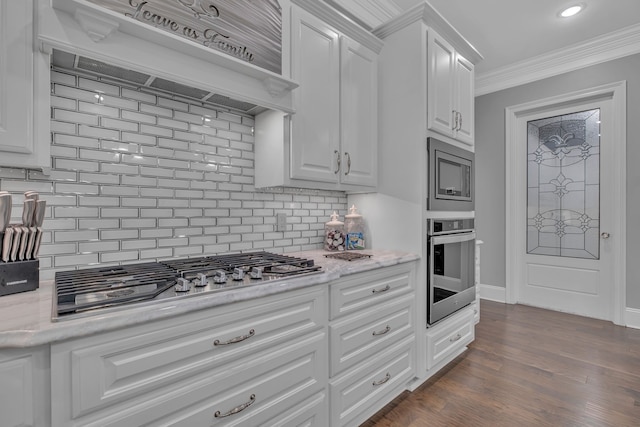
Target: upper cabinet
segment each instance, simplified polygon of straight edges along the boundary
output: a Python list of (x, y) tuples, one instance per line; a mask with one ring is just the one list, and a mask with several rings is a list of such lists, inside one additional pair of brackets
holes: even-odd
[(474, 66), (448, 42), (434, 31), (428, 31), (428, 67), (427, 71), (428, 123), (428, 128), (432, 130), (453, 138), (468, 145), (473, 146), (474, 142)]
[(293, 92), (294, 114), (285, 115), (271, 110), (256, 116), (256, 187), (283, 186), (353, 191), (374, 191), (377, 184), (377, 126), (378, 56), (382, 42), (321, 3), (304, 0), (294, 0), (290, 16), (290, 77), (300, 85)]
[(0, 2), (0, 165), (5, 166), (47, 170), (51, 167), (50, 160), (49, 111), (49, 56), (36, 49), (35, 37), (36, 19), (33, 0)]

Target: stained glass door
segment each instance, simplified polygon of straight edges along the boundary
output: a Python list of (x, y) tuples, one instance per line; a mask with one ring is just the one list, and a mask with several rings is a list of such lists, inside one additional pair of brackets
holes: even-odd
[(527, 121), (527, 253), (531, 254), (590, 259), (600, 259), (600, 108)]
[(611, 180), (612, 162), (611, 151), (613, 144), (611, 99), (590, 99), (583, 102), (568, 102), (539, 106), (518, 116), (517, 121), (517, 159), (513, 177), (520, 191), (516, 199), (519, 206), (518, 227), (522, 265), (516, 300), (520, 303), (599, 318), (610, 318), (612, 294), (611, 241), (602, 238), (602, 234), (611, 230), (614, 188)]

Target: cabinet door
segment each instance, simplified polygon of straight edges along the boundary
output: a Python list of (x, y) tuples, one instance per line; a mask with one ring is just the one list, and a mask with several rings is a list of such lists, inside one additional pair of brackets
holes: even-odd
[(46, 363), (46, 355), (44, 349), (30, 349), (24, 351), (20, 349), (6, 349), (0, 351), (0, 425), (8, 427), (46, 426), (51, 424), (48, 413), (50, 408), (49, 401), (50, 397), (48, 393), (49, 383), (45, 375), (49, 369)]
[(341, 134), (342, 154), (341, 181), (345, 183), (375, 187), (377, 183), (377, 75), (378, 63), (377, 56), (373, 51), (346, 37), (341, 37)]
[(291, 119), (291, 159), (290, 178), (338, 183), (340, 151), (339, 144), (339, 54), (339, 35), (330, 27), (314, 16), (294, 6), (292, 13), (292, 79), (298, 82), (300, 86), (293, 91), (295, 113)]
[(49, 108), (49, 69), (48, 56), (34, 50), (34, 13), (33, 0), (22, 1), (0, 1), (0, 165), (31, 168), (50, 168), (49, 149), (50, 136), (48, 134)]
[(433, 31), (428, 31), (428, 68), (427, 85), (428, 91), (427, 95), (428, 103), (428, 128), (448, 136), (453, 136), (453, 130), (455, 126), (454, 115), (454, 85), (455, 81), (454, 76), (454, 65), (455, 53), (453, 47)]
[(474, 145), (474, 68), (473, 64), (460, 55), (456, 53), (455, 70), (455, 84), (456, 88), (455, 95), (455, 101), (456, 109), (459, 113), (459, 121), (455, 137), (458, 140), (469, 145)]

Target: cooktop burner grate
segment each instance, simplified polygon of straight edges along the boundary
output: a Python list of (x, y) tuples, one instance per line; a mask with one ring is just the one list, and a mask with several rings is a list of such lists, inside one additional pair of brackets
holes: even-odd
[(102, 307), (153, 298), (176, 284), (176, 276), (175, 271), (159, 263), (137, 264), (56, 272), (55, 277), (55, 301), (57, 305), (56, 310), (58, 314), (77, 312), (98, 307)]
[(85, 313), (91, 310), (118, 306), (141, 301), (196, 295), (206, 292), (226, 290), (243, 286), (252, 286), (265, 282), (295, 276), (317, 273), (321, 271), (321, 266), (315, 266), (313, 260), (264, 252), (246, 253), (171, 260), (156, 262), (57, 272), (55, 276), (55, 294), (53, 312), (53, 319), (66, 318), (73, 314)]
[(241, 268), (245, 273), (250, 271), (254, 267), (262, 268), (264, 273), (284, 276), (297, 275), (321, 270), (321, 266), (315, 266), (313, 260), (306, 259), (264, 252), (247, 253), (174, 260), (162, 261), (162, 263), (174, 269), (183, 277), (189, 279), (193, 279), (197, 273), (205, 272), (209, 276), (214, 275), (216, 271), (221, 270), (228, 274), (232, 274), (236, 268)]

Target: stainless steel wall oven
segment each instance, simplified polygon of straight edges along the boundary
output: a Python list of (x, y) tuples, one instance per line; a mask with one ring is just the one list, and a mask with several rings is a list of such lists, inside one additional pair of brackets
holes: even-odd
[(476, 293), (475, 286), (475, 240), (474, 219), (427, 219), (427, 251), (428, 255), (427, 270), (427, 327), (432, 325), (474, 301)]

